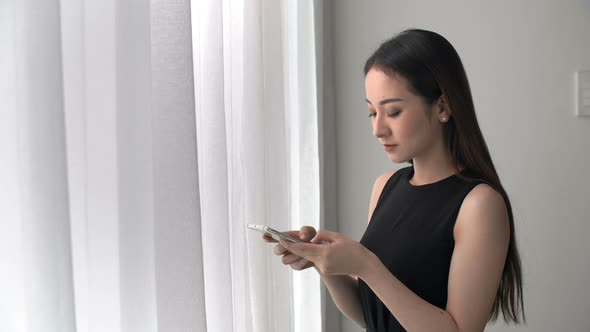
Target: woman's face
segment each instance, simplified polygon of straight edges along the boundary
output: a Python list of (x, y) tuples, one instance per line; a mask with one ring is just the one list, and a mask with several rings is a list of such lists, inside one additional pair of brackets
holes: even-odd
[(395, 77), (389, 76), (377, 68), (373, 68), (367, 73), (365, 81), (366, 97), (374, 135), (382, 145), (395, 145), (391, 150), (385, 150), (392, 162), (397, 163), (402, 163), (429, 153), (440, 144), (442, 136), (442, 128), (434, 106), (427, 105), (422, 97), (413, 94), (406, 88), (407, 80), (399, 75)]

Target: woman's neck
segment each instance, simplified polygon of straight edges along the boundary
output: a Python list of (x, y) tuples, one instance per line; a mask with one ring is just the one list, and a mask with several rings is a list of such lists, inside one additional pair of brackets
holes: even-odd
[(462, 170), (462, 167), (455, 162), (452, 157), (450, 152), (440, 148), (438, 149), (434, 149), (420, 156), (416, 156), (413, 160), (414, 174), (410, 182), (414, 185), (421, 185), (433, 183), (446, 178)]

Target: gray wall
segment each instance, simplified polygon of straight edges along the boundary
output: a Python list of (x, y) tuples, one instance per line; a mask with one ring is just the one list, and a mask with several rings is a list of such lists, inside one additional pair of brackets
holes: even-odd
[[(470, 81), (479, 121), (501, 179), (512, 201), (515, 217), (517, 238), (523, 260), (526, 309), (529, 325), (518, 328), (501, 325), (489, 326), (487, 331), (590, 331), (590, 243), (590, 176), (584, 171), (590, 168), (590, 118), (579, 118), (574, 115), (573, 92), (573, 73), (580, 69), (590, 69), (590, 1), (500, 1), (496, 2), (374, 1), (338, 0), (331, 3), (331, 22), (336, 125), (337, 203), (338, 228), (343, 233), (359, 241), (366, 227), (368, 205), (373, 181), (382, 172), (404, 166), (391, 163), (371, 133), (370, 121), (367, 117), (362, 70), (364, 61), (380, 42), (406, 28), (415, 27), (438, 31), (453, 44), (462, 58)], [(360, 331), (354, 324), (342, 316), (342, 331)]]

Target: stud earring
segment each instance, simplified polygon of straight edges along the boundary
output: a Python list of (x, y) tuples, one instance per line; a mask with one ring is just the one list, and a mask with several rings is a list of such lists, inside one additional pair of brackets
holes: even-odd
[(445, 118), (444, 116), (442, 119), (443, 122), (446, 122), (447, 120), (446, 116)]

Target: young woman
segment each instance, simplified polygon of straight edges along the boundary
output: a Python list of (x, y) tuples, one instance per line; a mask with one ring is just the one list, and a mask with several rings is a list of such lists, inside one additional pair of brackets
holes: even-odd
[(525, 320), (523, 307), (521, 266), (515, 239), (513, 215), (509, 199), (499, 179), (477, 121), (469, 85), (460, 57), (445, 38), (434, 32), (413, 29), (402, 32), (382, 44), (366, 62), (364, 69), (367, 104), (374, 134), (393, 163), (411, 162), (411, 166), (383, 174), (375, 180), (369, 207), (369, 224), (359, 243), (337, 233), (305, 227), (298, 231), (285, 232), (311, 243), (293, 243), (281, 241), (274, 249), (274, 253), (282, 256), (282, 262), (296, 270), (315, 267), (342, 313), (369, 331), (483, 331), (488, 321), (495, 321), (501, 312), (505, 321), (517, 323)]

